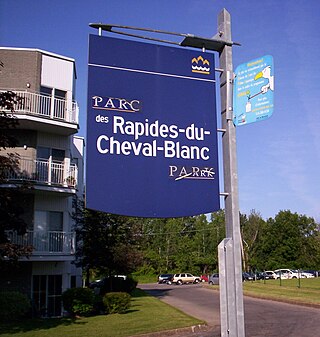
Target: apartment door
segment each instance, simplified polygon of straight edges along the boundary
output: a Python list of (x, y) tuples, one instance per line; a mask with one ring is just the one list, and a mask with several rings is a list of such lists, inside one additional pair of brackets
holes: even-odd
[(46, 317), (61, 316), (62, 306), (62, 302), (61, 298), (62, 292), (62, 275), (33, 275), (32, 290), (32, 297), (35, 309), (41, 316)]

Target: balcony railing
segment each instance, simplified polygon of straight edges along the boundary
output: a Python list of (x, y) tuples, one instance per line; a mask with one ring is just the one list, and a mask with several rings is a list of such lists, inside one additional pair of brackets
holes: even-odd
[(78, 173), (77, 166), (73, 164), (67, 165), (60, 163), (51, 162), (50, 160), (35, 160), (27, 158), (21, 158), (17, 161), (19, 161), (18, 169), (7, 173), (6, 178), (10, 181), (18, 181), (25, 180), (48, 185), (52, 185), (64, 187), (75, 188), (77, 184), (77, 179)]
[[(21, 100), (14, 106), (14, 110), (16, 114), (28, 114), (43, 117), (49, 118), (53, 120), (58, 120), (78, 124), (79, 118), (79, 111), (77, 103), (67, 100), (57, 98), (50, 96), (34, 93), (23, 91), (14, 91)], [(0, 91), (6, 91), (1, 89)]]
[(23, 246), (34, 246), (33, 255), (37, 255), (46, 253), (51, 254), (57, 254), (61, 255), (66, 254), (75, 254), (75, 232), (46, 231), (27, 231), (24, 235), (20, 235), (15, 231), (6, 231), (6, 233), (8, 238), (11, 243)]

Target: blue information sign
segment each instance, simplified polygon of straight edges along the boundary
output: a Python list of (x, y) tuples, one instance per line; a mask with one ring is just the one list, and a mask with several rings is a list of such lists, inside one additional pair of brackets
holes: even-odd
[(267, 55), (240, 65), (235, 69), (235, 76), (233, 98), (234, 122), (235, 125), (242, 125), (266, 119), (272, 115), (273, 111), (274, 81), (274, 73), (273, 56)]
[(107, 37), (90, 35), (89, 42), (88, 100), (87, 127), (86, 207), (101, 211), (130, 216), (147, 217), (178, 217), (207, 213), (220, 209), (219, 188), (214, 63), (214, 54), (178, 48)]

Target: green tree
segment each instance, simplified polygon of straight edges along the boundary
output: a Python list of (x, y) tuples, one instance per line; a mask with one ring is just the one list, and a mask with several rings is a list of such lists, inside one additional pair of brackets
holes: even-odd
[(225, 236), (225, 226), (224, 211), (221, 211), (211, 214), (211, 219), (209, 222), (207, 216), (201, 215), (194, 217), (195, 220), (194, 225), (195, 231), (193, 239), (192, 237), (193, 249), (193, 258), (194, 264), (198, 267), (200, 274), (207, 274), (212, 272), (218, 269), (218, 246), (219, 244)]
[(257, 258), (260, 262), (262, 268), (263, 261), (265, 269), (275, 269), (283, 267), (296, 269), (301, 268), (319, 268), (320, 264), (319, 245), (319, 236), (318, 227), (313, 218), (302, 215), (287, 210), (278, 212), (275, 218), (268, 219), (266, 225), (257, 253)]
[(263, 233), (266, 224), (259, 213), (254, 210), (252, 210), (249, 216), (241, 214), (240, 217), (240, 224), (242, 240), (243, 264), (243, 269), (247, 271), (256, 270), (259, 264), (256, 255), (257, 251), (259, 248), (259, 242)]
[(188, 264), (185, 260), (186, 258), (184, 252), (186, 251), (191, 252), (188, 249), (188, 242), (182, 242), (182, 237), (188, 241), (187, 233), (190, 233), (191, 223), (193, 221), (191, 217), (183, 217), (185, 218), (153, 219), (145, 219), (143, 224), (144, 250), (144, 262), (150, 266), (158, 273), (162, 273), (177, 270), (175, 269), (184, 268)]
[(224, 209), (219, 211), (211, 214), (211, 219), (210, 224), (212, 228), (210, 244), (209, 250), (213, 251), (213, 260), (212, 262), (213, 266), (213, 270), (216, 271), (218, 270), (218, 246), (222, 240), (226, 237), (225, 222), (225, 213)]
[(185, 217), (181, 218), (170, 219), (169, 222), (170, 226), (174, 231), (176, 238), (176, 243), (174, 247), (174, 263), (176, 271), (185, 272), (198, 273), (198, 269), (195, 265), (195, 257), (196, 251), (193, 242), (195, 234), (195, 227), (194, 225), (195, 221), (195, 217)]
[(151, 269), (157, 273), (161, 273), (166, 272), (172, 268), (171, 261), (168, 259), (171, 254), (170, 247), (170, 239), (169, 235), (166, 231), (166, 219), (156, 219), (144, 219), (143, 226), (143, 232), (142, 230), (143, 239), (144, 265), (147, 266), (146, 270)]
[(213, 253), (210, 248), (210, 244), (211, 232), (212, 228), (209, 224), (206, 215), (199, 215), (194, 217), (194, 228), (195, 232), (192, 240), (193, 260), (194, 265), (198, 267), (200, 274), (207, 274), (211, 268), (213, 260)]
[(77, 201), (74, 217), (76, 224), (76, 231), (78, 240), (78, 244), (76, 254), (76, 264), (83, 267), (87, 274), (87, 281), (89, 281), (89, 276), (90, 270), (96, 270), (99, 276), (110, 276), (120, 274), (130, 274), (142, 263), (142, 255), (139, 249), (139, 244), (141, 237), (141, 231), (139, 221), (134, 218), (110, 214), (82, 208), (82, 201)]

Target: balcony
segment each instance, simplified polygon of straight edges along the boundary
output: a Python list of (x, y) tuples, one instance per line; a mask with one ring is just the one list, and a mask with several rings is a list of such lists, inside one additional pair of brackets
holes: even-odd
[(18, 235), (16, 231), (11, 230), (6, 232), (8, 239), (11, 243), (23, 246), (33, 246), (34, 249), (32, 255), (73, 255), (75, 252), (75, 232), (46, 231), (28, 231), (23, 235)]
[(41, 185), (61, 187), (75, 189), (77, 185), (78, 170), (77, 166), (73, 164), (67, 165), (63, 163), (56, 163), (49, 160), (35, 160), (28, 158), (19, 158), (18, 162), (18, 169), (7, 173), (5, 178), (9, 181), (13, 181), (17, 182), (22, 181), (30, 181)]
[[(79, 120), (79, 109), (77, 103), (73, 101), (58, 98), (46, 95), (24, 91), (14, 91), (21, 99), (14, 107), (14, 115), (19, 118), (20, 124), (24, 127), (34, 129), (32, 122), (40, 123), (40, 127), (45, 127), (45, 125), (54, 125), (63, 134), (67, 132), (65, 129), (69, 129), (71, 133), (77, 132)], [(42, 131), (49, 131), (48, 128)], [(0, 89), (2, 92), (7, 90)]]

